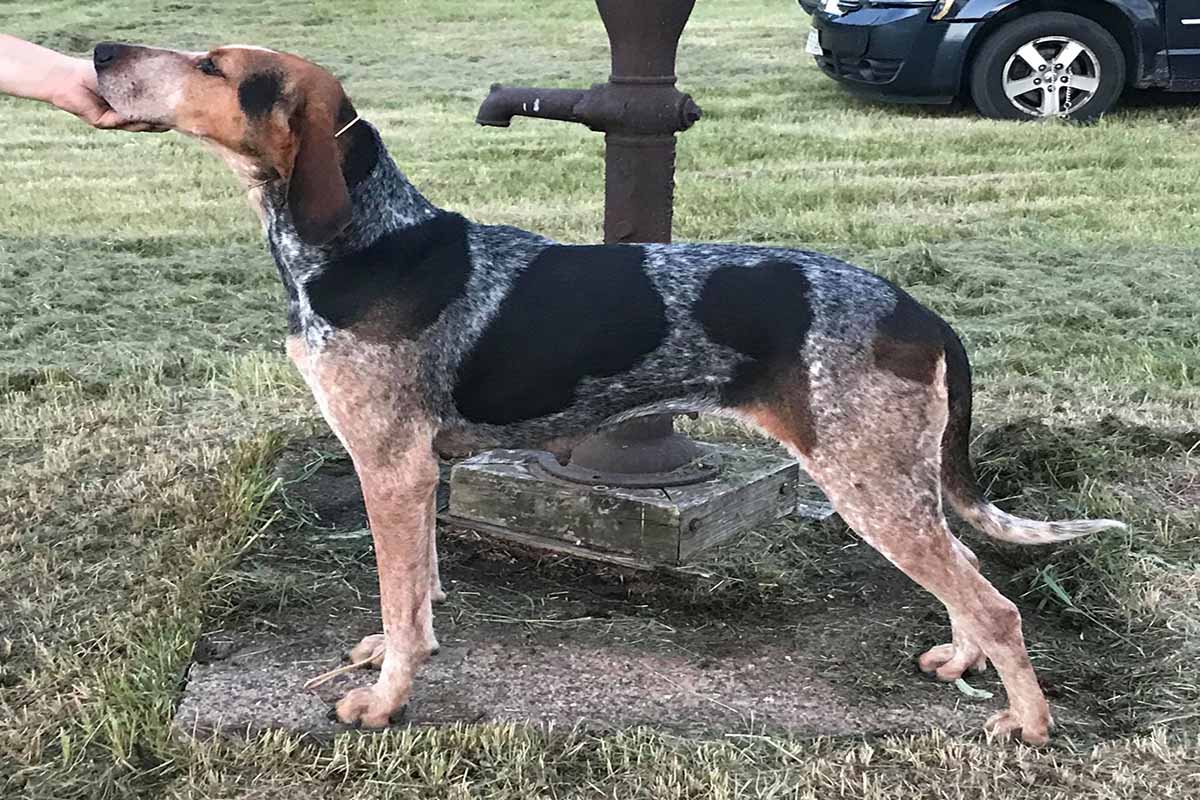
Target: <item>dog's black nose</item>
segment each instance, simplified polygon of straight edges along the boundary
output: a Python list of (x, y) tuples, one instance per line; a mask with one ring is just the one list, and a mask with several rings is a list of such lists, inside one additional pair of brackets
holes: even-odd
[(94, 66), (99, 70), (113, 65), (127, 48), (123, 45), (110, 42), (103, 42), (96, 45), (94, 49), (93, 58)]

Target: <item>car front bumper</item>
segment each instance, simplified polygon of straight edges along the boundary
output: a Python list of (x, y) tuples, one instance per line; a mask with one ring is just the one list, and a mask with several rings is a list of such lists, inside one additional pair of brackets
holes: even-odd
[(963, 85), (963, 71), (969, 40), (979, 22), (930, 22), (930, 7), (868, 7), (834, 15), (819, 8), (813, 13), (812, 22), (818, 33), (822, 55), (814, 58), (822, 71), (858, 94), (897, 102), (946, 103), (958, 96)]

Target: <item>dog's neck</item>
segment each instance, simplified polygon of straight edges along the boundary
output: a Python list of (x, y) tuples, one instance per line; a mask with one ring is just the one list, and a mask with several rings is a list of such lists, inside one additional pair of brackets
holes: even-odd
[(286, 182), (272, 182), (258, 188), (264, 224), (273, 255), (285, 280), (302, 284), (320, 272), (344, 253), (363, 249), (388, 233), (418, 224), (435, 216), (440, 211), (410, 183), (391, 158), (377, 130), (365, 121), (359, 121), (339, 138), (343, 173), (350, 196), (352, 211), (350, 223), (344, 231), (326, 244), (314, 245), (304, 242), (297, 233), (288, 208)]
[(315, 245), (304, 242), (296, 231), (287, 202), (286, 182), (270, 182), (255, 189), (271, 252), (288, 295), (289, 332), (302, 335), (314, 345), (330, 333), (329, 324), (313, 312), (306, 293), (306, 285), (339, 263), (343, 256), (365, 249), (387, 234), (421, 224), (442, 212), (422, 195), (406, 178), (389, 155), (377, 130), (366, 121), (359, 121), (338, 139), (343, 171), (352, 205), (351, 221), (343, 232), (326, 244)]

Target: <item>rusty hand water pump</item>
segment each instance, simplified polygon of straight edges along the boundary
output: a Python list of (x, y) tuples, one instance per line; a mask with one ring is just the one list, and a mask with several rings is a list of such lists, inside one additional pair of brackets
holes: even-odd
[[(484, 126), (507, 127), (515, 115), (580, 123), (605, 134), (605, 204), (604, 235), (605, 243), (670, 242), (672, 226), (676, 132), (686, 130), (699, 120), (702, 112), (690, 96), (676, 89), (675, 64), (679, 40), (696, 0), (595, 0), (610, 41), (612, 70), (609, 80), (585, 90), (522, 88), (493, 84), (475, 119)], [(575, 482), (628, 487), (681, 486), (715, 477), (717, 467), (715, 456), (674, 429), (671, 415), (654, 415), (627, 422), (614, 430), (590, 437), (574, 449), (568, 466), (546, 459), (543, 466), (555, 475)]]

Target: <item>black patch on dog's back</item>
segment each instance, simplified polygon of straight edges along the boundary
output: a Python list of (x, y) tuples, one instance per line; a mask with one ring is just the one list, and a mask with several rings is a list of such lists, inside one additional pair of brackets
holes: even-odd
[(877, 367), (909, 380), (927, 383), (932, 382), (937, 360), (944, 351), (947, 335), (954, 336), (948, 325), (938, 316), (921, 305), (903, 290), (893, 286), (896, 296), (896, 303), (892, 310), (878, 321), (877, 333), (873, 345), (874, 362)]
[(878, 329), (881, 334), (897, 340), (912, 343), (940, 343), (943, 337), (942, 330), (943, 321), (934, 313), (920, 304), (908, 293), (892, 284), (892, 288), (896, 294), (896, 302), (892, 310), (878, 321)]
[(517, 278), (472, 352), (464, 359), (452, 397), (463, 418), (478, 423), (508, 424), (542, 417), (564, 409), (574, 400), (578, 383), (587, 377), (605, 377), (628, 371), (662, 342), (668, 329), (664, 302), (644, 270), (644, 248), (626, 245), (573, 246), (556, 245), (545, 248)]
[(274, 72), (260, 72), (252, 75), (241, 82), (238, 87), (238, 98), (241, 109), (249, 117), (260, 117), (266, 115), (280, 99), (282, 92), (282, 79), (280, 75)]
[(786, 261), (768, 261), (752, 267), (720, 267), (710, 274), (693, 309), (694, 314), (712, 341), (732, 348), (747, 358), (736, 367), (732, 379), (720, 389), (722, 404), (736, 406), (753, 399), (778, 368), (797, 365), (812, 319), (812, 311), (808, 299), (809, 283), (800, 266)]
[(357, 334), (372, 340), (414, 339), (435, 322), (447, 305), (463, 295), (471, 270), (466, 234), (468, 222), (458, 214), (441, 212), (429, 220), (386, 234), (364, 249), (337, 254), (325, 270), (304, 285), (312, 310), (336, 328), (353, 328)]

